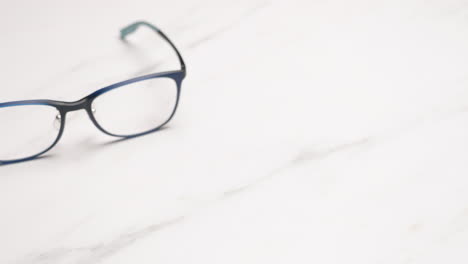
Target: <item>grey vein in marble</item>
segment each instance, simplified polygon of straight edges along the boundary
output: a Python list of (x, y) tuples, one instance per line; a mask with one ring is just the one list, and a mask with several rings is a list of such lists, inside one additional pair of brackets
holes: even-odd
[(227, 25), (224, 26), (212, 32), (205, 35), (198, 39), (193, 41), (185, 47), (188, 49), (193, 49), (208, 41), (213, 39), (219, 35), (228, 31), (234, 27), (243, 20), (247, 18), (252, 16), (261, 10), (262, 10), (270, 5), (271, 3), (269, 0), (268, 2), (264, 2), (255, 6), (248, 10), (236, 20)]
[(88, 264), (97, 263), (112, 256), (121, 250), (150, 235), (163, 229), (171, 226), (182, 221), (185, 217), (177, 217), (171, 220), (159, 223), (142, 228), (130, 233), (123, 234), (110, 241), (85, 247), (65, 248), (58, 248), (37, 254), (33, 254), (15, 263), (20, 264), (39, 263), (37, 264), (54, 263), (61, 263), (65, 261), (72, 262), (78, 264)]
[(324, 149), (308, 149), (301, 151), (294, 157), (284, 165), (274, 170), (270, 173), (264, 176), (259, 178), (255, 181), (246, 185), (238, 187), (226, 191), (219, 197), (222, 199), (227, 198), (245, 191), (249, 190), (266, 181), (271, 179), (289, 169), (297, 167), (309, 162), (324, 159), (336, 153), (350, 150), (358, 147), (367, 146), (371, 144), (372, 142), (371, 138), (364, 138), (355, 141), (338, 145), (328, 147)]
[[(37, 263), (41, 264), (50, 263), (60, 263), (66, 260), (78, 264), (90, 264), (97, 263), (102, 260), (112, 256), (121, 250), (130, 246), (136, 242), (157, 232), (165, 228), (177, 224), (189, 216), (183, 215), (170, 220), (141, 228), (134, 232), (123, 234), (110, 241), (85, 247), (65, 248), (58, 248), (37, 254), (33, 254), (16, 263), (23, 264)], [(326, 158), (332, 154), (362, 146), (370, 143), (369, 139), (367, 138), (352, 142), (326, 148), (322, 150), (317, 150), (313, 151), (309, 150), (300, 152), (291, 160), (279, 168), (249, 184), (228, 190), (209, 202), (210, 204), (239, 194), (251, 189), (283, 172), (288, 169), (298, 166), (311, 161)]]

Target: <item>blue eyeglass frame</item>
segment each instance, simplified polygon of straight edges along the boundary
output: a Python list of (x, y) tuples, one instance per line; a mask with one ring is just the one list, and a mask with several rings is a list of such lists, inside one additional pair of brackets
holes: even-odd
[[(180, 70), (170, 71), (155, 73), (134, 78), (117, 83), (111, 85), (100, 89), (77, 101), (71, 102), (67, 102), (51, 100), (29, 100), (0, 103), (0, 108), (23, 106), (41, 105), (50, 106), (56, 108), (60, 115), (60, 128), (57, 137), (50, 147), (34, 155), (20, 159), (8, 160), (0, 160), (0, 165), (3, 165), (31, 160), (36, 158), (44, 154), (53, 148), (59, 141), (63, 133), (65, 126), (66, 116), (68, 112), (80, 110), (85, 110), (93, 123), (99, 130), (108, 135), (121, 138), (131, 138), (141, 136), (158, 131), (172, 119), (177, 109), (179, 102), (182, 82), (186, 75), (186, 65), (179, 51), (170, 39), (159, 29), (150, 23), (143, 21), (138, 21), (124, 28), (120, 32), (120, 37), (122, 41), (127, 41), (126, 37), (137, 30), (141, 26), (148, 27), (154, 31), (170, 45), (177, 55), (181, 68)], [(92, 104), (95, 99), (101, 95), (123, 86), (134, 83), (155, 78), (167, 78), (171, 79), (176, 83), (177, 91), (176, 101), (172, 112), (166, 121), (157, 127), (150, 130), (135, 134), (127, 135), (122, 135), (114, 134), (105, 130), (97, 121), (93, 113)]]

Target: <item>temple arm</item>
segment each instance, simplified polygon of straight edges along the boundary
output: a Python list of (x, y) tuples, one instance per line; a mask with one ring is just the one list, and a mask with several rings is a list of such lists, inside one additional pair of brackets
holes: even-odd
[(160, 30), (156, 27), (149, 23), (143, 21), (139, 21), (132, 24), (124, 28), (120, 31), (120, 38), (125, 41), (127, 36), (132, 33), (136, 31), (140, 26), (145, 26), (150, 28), (157, 33), (165, 40), (167, 41), (174, 50), (175, 51), (181, 65), (181, 68), (184, 72), (186, 69), (186, 67), (183, 59), (181, 55), (176, 47), (166, 35)]

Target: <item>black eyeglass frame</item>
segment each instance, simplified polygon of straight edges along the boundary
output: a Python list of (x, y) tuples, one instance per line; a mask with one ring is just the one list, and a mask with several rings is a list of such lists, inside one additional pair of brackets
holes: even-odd
[[(40, 105), (55, 107), (58, 111), (60, 115), (60, 128), (57, 137), (50, 147), (38, 153), (25, 158), (10, 160), (0, 160), (0, 165), (15, 163), (34, 159), (44, 154), (53, 148), (59, 141), (64, 131), (67, 112), (81, 110), (85, 110), (93, 123), (99, 130), (108, 135), (123, 138), (130, 138), (144, 135), (158, 131), (172, 119), (178, 107), (182, 82), (186, 75), (186, 65), (179, 51), (169, 38), (159, 29), (148, 22), (140, 21), (132, 24), (126, 27), (120, 31), (120, 36), (121, 40), (126, 41), (126, 37), (137, 30), (141, 26), (145, 26), (150, 28), (161, 36), (172, 48), (175, 52), (181, 65), (181, 70), (170, 71), (155, 73), (134, 78), (127, 80), (102, 88), (83, 98), (74, 102), (68, 102), (49, 100), (29, 100), (0, 103), (0, 109), (8, 107)], [(167, 78), (171, 79), (175, 82), (177, 89), (176, 101), (172, 112), (166, 121), (157, 127), (150, 130), (135, 134), (127, 135), (118, 135), (105, 130), (97, 121), (93, 113), (92, 104), (95, 99), (101, 95), (118, 88), (130, 84), (156, 78)]]

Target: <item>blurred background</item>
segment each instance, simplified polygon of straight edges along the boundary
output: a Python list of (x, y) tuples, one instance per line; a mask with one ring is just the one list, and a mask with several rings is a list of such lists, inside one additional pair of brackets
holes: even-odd
[(468, 55), (468, 7), (466, 1), (418, 0), (216, 1), (212, 0), (190, 1), (107, 1), (9, 1), (1, 0), (0, 5), (2, 83), (0, 87), (0, 102), (31, 99), (50, 99), (74, 101), (110, 84), (149, 73), (178, 69), (177, 58), (166, 43), (149, 30), (141, 28), (126, 45), (119, 40), (119, 30), (135, 21), (145, 20), (161, 28), (178, 47), (187, 64), (187, 73), (177, 114), (165, 130), (144, 137), (118, 142), (96, 130), (84, 112), (74, 112), (67, 116), (67, 125), (60, 143), (43, 159), (0, 167), (0, 263), (221, 263), (442, 263), (466, 263), (468, 240), (468, 197), (467, 193), (468, 115), (467, 63)]

